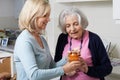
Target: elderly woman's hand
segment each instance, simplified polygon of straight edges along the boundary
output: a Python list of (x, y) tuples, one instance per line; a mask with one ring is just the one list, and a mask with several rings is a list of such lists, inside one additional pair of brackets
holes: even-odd
[(82, 57), (80, 57), (80, 61), (81, 65), (79, 68), (80, 71), (87, 73), (88, 72), (88, 68), (87, 64)]

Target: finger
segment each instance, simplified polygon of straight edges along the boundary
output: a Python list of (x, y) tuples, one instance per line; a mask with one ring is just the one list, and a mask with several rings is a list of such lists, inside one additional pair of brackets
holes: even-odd
[(81, 64), (81, 62), (79, 61), (73, 61), (69, 63), (73, 64)]
[(68, 50), (68, 53), (72, 51)]
[(81, 56), (80, 52), (77, 52), (77, 55), (80, 56)]
[(82, 59), (83, 61), (85, 60), (81, 57), (79, 57), (81, 61)]

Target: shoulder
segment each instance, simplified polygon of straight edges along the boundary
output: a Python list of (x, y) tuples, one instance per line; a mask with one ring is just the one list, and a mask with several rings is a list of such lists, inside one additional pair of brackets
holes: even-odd
[(68, 34), (61, 33), (58, 38), (57, 43), (57, 48), (59, 46), (63, 47), (66, 46), (64, 45), (68, 43), (68, 42), (67, 38), (68, 40)]
[(96, 39), (94, 40), (98, 39), (99, 40), (100, 39), (99, 35), (93, 32), (89, 31), (89, 38), (92, 39)]
[[(30, 34), (27, 30), (23, 30), (25, 31), (22, 31), (18, 37), (17, 37), (15, 45), (19, 47), (20, 46), (28, 46), (26, 45), (31, 46), (36, 46), (37, 44), (36, 45), (36, 40), (34, 38), (31, 33)], [(23, 45), (23, 43), (24, 43), (24, 44)]]
[(59, 39), (67, 39), (68, 35), (68, 34), (61, 33), (58, 38)]
[(89, 40), (90, 44), (93, 44), (91, 45), (96, 44), (98, 45), (99, 43), (100, 45), (103, 44), (102, 40), (98, 34), (91, 32), (89, 32)]
[(33, 36), (26, 30), (23, 30), (17, 38), (18, 43), (19, 41), (22, 42), (20, 41), (24, 42), (28, 41), (33, 40)]

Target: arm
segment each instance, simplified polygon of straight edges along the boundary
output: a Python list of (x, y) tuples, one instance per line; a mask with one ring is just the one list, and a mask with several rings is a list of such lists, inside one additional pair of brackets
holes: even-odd
[(57, 67), (60, 66), (62, 66), (66, 64), (67, 62), (67, 58), (63, 57), (60, 61), (56, 62)]
[(64, 48), (64, 47), (67, 43), (67, 36), (69, 35), (61, 33), (58, 38), (56, 47), (55, 54), (54, 61), (57, 62), (62, 59), (62, 55)]
[(18, 42), (18, 44), (16, 48), (15, 52), (18, 56), (23, 66), (28, 78), (32, 80), (45, 80), (53, 78), (64, 74), (63, 68), (61, 67), (56, 68), (52, 69), (39, 69), (36, 62), (35, 55), (33, 49), (32, 44), (31, 44), (28, 42), (23, 42), (25, 43)]
[(99, 36), (95, 35), (91, 34), (93, 35), (90, 35), (89, 49), (90, 49), (92, 55), (93, 65), (91, 68), (89, 65), (87, 75), (94, 77), (101, 78), (102, 78), (111, 73), (112, 69), (112, 68), (109, 58), (107, 54), (104, 46), (102, 42), (102, 41)]

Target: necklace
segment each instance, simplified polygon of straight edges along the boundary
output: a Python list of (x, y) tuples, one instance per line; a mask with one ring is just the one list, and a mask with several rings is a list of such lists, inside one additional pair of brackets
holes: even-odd
[[(68, 55), (69, 62), (74, 61), (78, 61), (79, 59), (79, 57), (81, 54), (75, 51), (76, 52), (72, 51), (71, 45), (72, 47), (72, 38), (70, 38), (70, 48), (69, 49), (70, 53)], [(80, 41), (81, 45), (80, 43), (80, 52), (82, 48), (83, 38), (83, 36)]]
[[(81, 45), (80, 46), (80, 51), (82, 49), (83, 37), (83, 33), (80, 41)], [(73, 50), (72, 49), (71, 46), (72, 48), (72, 38), (70, 38), (70, 46), (69, 51)]]
[[(72, 38), (70, 38), (70, 46), (69, 50), (70, 52), (72, 50), (71, 46), (72, 48)], [(82, 48), (83, 39), (80, 40), (81, 45), (80, 46), (80, 51)]]

